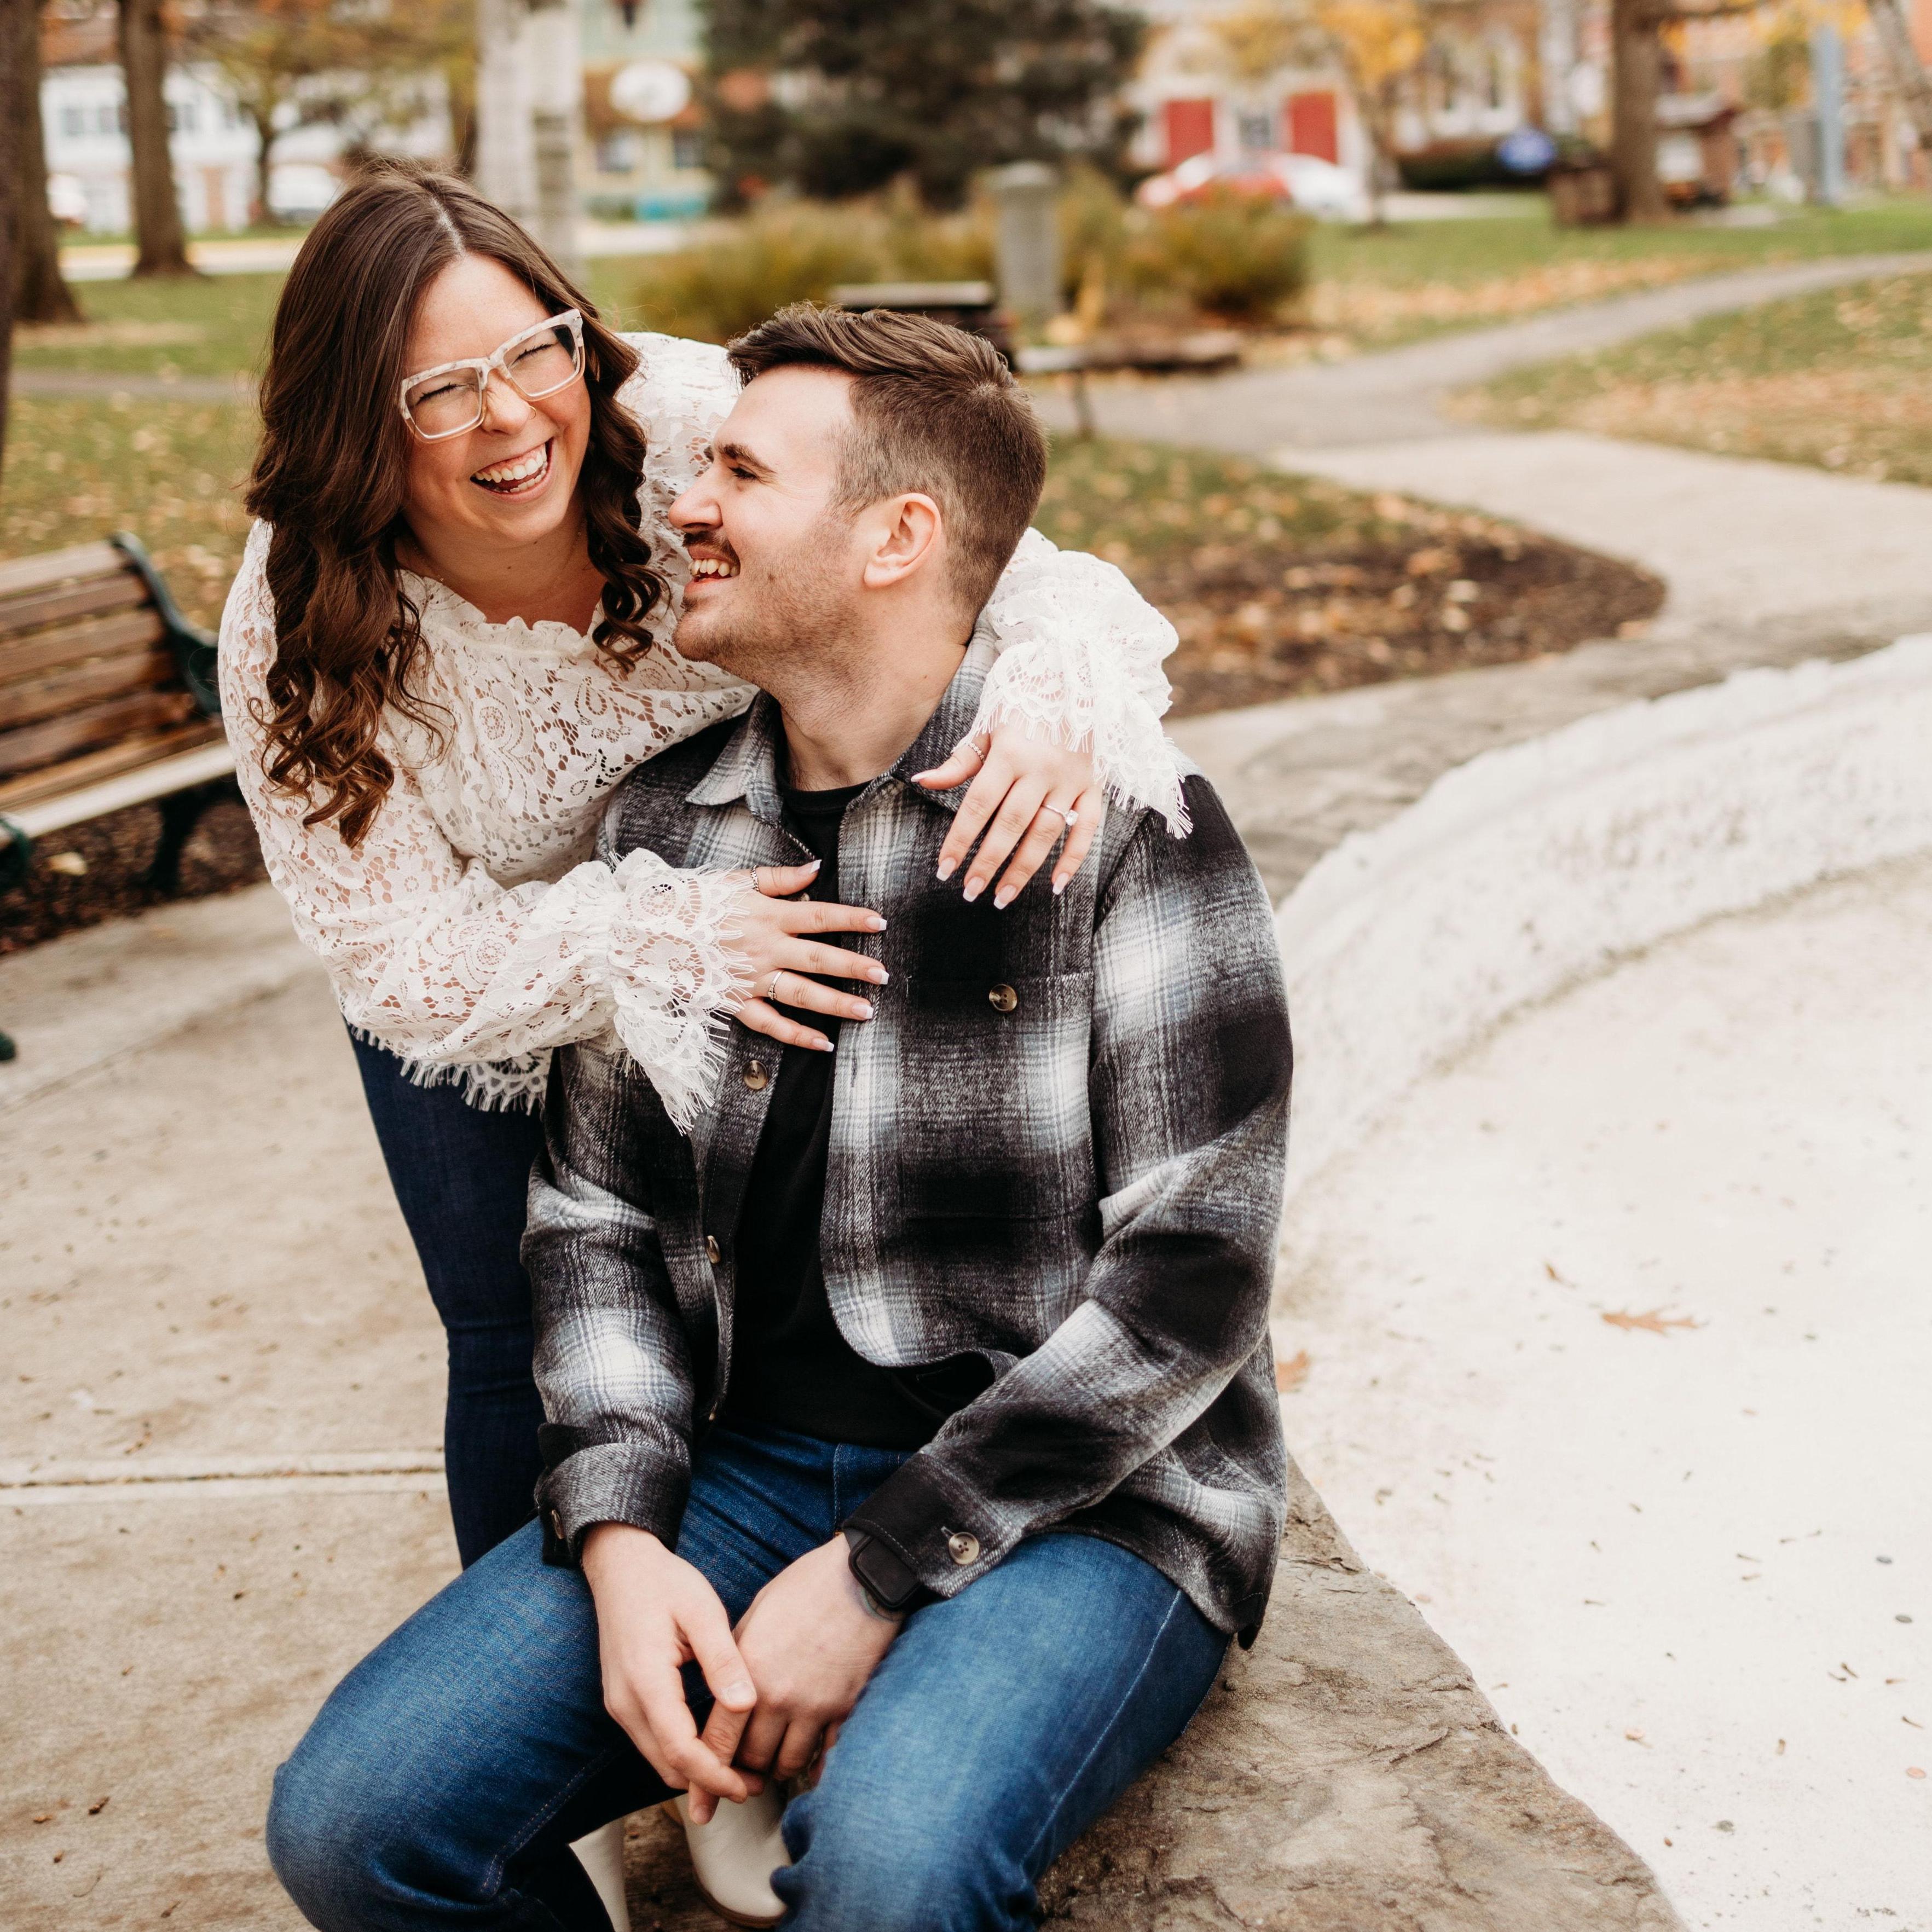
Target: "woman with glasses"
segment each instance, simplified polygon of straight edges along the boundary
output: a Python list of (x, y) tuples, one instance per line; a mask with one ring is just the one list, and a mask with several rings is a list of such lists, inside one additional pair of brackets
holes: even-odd
[[(304, 942), (326, 961), (349, 1026), (383, 1155), (449, 1340), (447, 1476), (460, 1558), (472, 1562), (528, 1517), (540, 1463), (528, 1294), (518, 1252), (550, 1052), (563, 1042), (604, 1038), (636, 1057), (683, 1123), (704, 1108), (724, 1016), (791, 1046), (824, 1046), (811, 1016), (864, 1016), (858, 1000), (806, 974), (866, 984), (879, 969), (818, 935), (877, 928), (866, 910), (802, 900), (808, 868), (743, 875), (680, 872), (640, 852), (609, 868), (592, 858), (601, 806), (628, 768), (746, 706), (749, 688), (669, 646), (689, 562), (664, 520), (731, 403), (736, 382), (719, 348), (660, 336), (619, 337), (518, 225), (459, 181), (396, 164), (352, 184), (309, 234), (280, 299), (260, 398), (263, 431), (246, 500), (256, 519), (221, 627), (224, 710), (268, 866)], [(1090, 846), (1109, 789), (1178, 810), (1178, 782), (1158, 725), (1172, 631), (1112, 568), (1030, 536), (980, 621), (1002, 652), (974, 736), (929, 782), (971, 784), (950, 850), (968, 891), (1018, 889), (1059, 844), (1056, 876), (1070, 874)]]

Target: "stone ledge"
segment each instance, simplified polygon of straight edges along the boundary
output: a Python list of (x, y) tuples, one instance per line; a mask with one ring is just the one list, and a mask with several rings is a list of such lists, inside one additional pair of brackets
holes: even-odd
[(1557, 1786), (1505, 1730), (1460, 1661), (1400, 1591), (1365, 1568), (1311, 1488), (1292, 1470), (1289, 1517), (1269, 1617), (1252, 1652), (1233, 1652), (1222, 1680), (1178, 1745), (1056, 1865), (1042, 1890), (1048, 1924), (1124, 1932), (1681, 1932), (1682, 1924), (1646, 1865), (1594, 1813)]

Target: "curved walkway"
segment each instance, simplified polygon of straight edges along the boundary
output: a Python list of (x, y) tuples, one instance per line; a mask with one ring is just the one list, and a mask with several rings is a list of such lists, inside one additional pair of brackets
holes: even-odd
[[(1090, 387), (1094, 420), (1102, 433), (1201, 445), (1257, 456), (1458, 434), (1436, 407), (1446, 392), (1557, 357), (1605, 347), (1706, 316), (1881, 275), (1932, 272), (1932, 251), (1848, 256), (1756, 268), (1675, 283), (1663, 288), (1558, 310), (1493, 326), (1437, 335), (1395, 350), (1284, 370), (1252, 369), (1226, 376)], [(1073, 418), (1064, 399), (1046, 392), (1042, 406), (1058, 427), (1071, 427)]]

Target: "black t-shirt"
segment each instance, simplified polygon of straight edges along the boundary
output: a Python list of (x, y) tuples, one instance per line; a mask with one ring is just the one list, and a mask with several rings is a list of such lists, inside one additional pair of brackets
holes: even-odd
[[(830, 1306), (819, 1256), (819, 1226), (826, 1178), (836, 1054), (785, 1048), (742, 1203), (737, 1232), (734, 1345), (723, 1419), (782, 1428), (830, 1442), (910, 1450), (928, 1442), (945, 1418), (987, 1386), (991, 1372), (982, 1358), (963, 1357), (904, 1375), (866, 1360), (844, 1338)], [(808, 895), (818, 900), (838, 899), (838, 836), (844, 809), (866, 787), (806, 793), (781, 788), (787, 824), (822, 862)], [(830, 1016), (795, 1010), (790, 1016), (816, 1026), (837, 1045), (842, 1023)]]

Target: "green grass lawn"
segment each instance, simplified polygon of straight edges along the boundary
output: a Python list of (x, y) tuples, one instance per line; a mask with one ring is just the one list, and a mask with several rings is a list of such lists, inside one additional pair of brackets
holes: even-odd
[(1246, 461), (1126, 440), (1057, 439), (1036, 526), (1062, 547), (1092, 551), (1128, 571), (1166, 563), (1201, 546), (1253, 544), (1328, 548), (1399, 541), (1408, 529), (1410, 506), (1389, 502), (1393, 517), (1380, 514), (1377, 500), (1318, 479), (1288, 476)]
[(1915, 274), (1852, 284), (1672, 329), (1618, 348), (1515, 373), (1461, 399), (1458, 406), (1472, 416), (1517, 428), (1574, 428), (1726, 454), (1801, 462), (1870, 477), (1932, 484), (1932, 274)]
[(254, 412), (242, 405), (184, 404), (147, 398), (72, 399), (16, 396), (12, 401), (4, 478), (0, 480), (0, 557), (25, 555), (97, 539), (113, 531), (130, 530), (148, 545), (189, 616), (211, 626), (217, 620), (247, 533), (238, 496), (254, 449)]
[[(1838, 254), (1932, 249), (1932, 201), (1901, 199), (1844, 212), (1799, 211), (1769, 228), (1725, 228), (1686, 222), (1661, 230), (1556, 229), (1540, 197), (1525, 196), (1521, 216), (1414, 222), (1376, 232), (1321, 225), (1312, 237), (1313, 284), (1308, 319), (1324, 332), (1359, 347), (1386, 346), (1450, 328), (1481, 325), (1699, 274)], [(16, 341), (16, 358), (22, 368), (199, 375), (254, 371), (258, 366), (281, 277), (261, 274), (76, 284), (88, 323), (80, 331), (25, 331)], [(597, 257), (586, 276), (592, 298), (621, 326), (637, 326), (635, 292), (651, 273), (653, 256)]]
[(22, 368), (202, 376), (256, 370), (284, 278), (279, 273), (137, 280), (130, 279), (79, 283), (72, 286), (87, 320), (79, 328), (25, 328), (16, 332), (15, 363)]
[(1768, 227), (1723, 227), (1688, 220), (1660, 229), (1556, 228), (1540, 197), (1526, 197), (1522, 216), (1408, 223), (1378, 231), (1320, 226), (1312, 237), (1311, 321), (1360, 346), (1383, 346), (1450, 328), (1480, 326), (1702, 274), (1840, 254), (1932, 250), (1932, 201), (1906, 197), (1845, 211), (1798, 210)]

